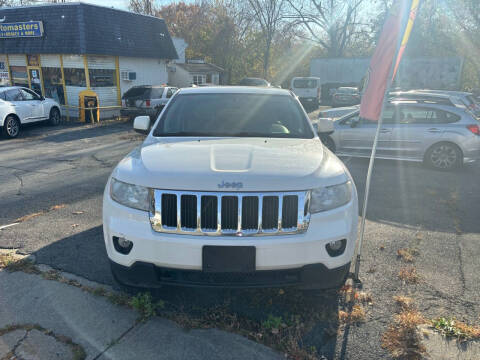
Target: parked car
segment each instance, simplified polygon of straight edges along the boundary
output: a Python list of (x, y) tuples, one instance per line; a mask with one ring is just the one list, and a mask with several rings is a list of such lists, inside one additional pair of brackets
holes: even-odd
[(46, 98), (27, 88), (15, 86), (0, 87), (0, 126), (4, 135), (8, 138), (14, 138), (18, 136), (21, 130), (21, 126), (24, 124), (48, 120), (50, 125), (59, 125), (61, 118), (60, 105), (52, 99)]
[(320, 103), (321, 95), (321, 87), (320, 78), (316, 77), (294, 77), (291, 82), (291, 90), (296, 94), (303, 106), (307, 109), (317, 109)]
[(336, 107), (339, 106), (349, 106), (359, 104), (361, 99), (360, 93), (359, 93), (357, 88), (351, 87), (339, 87), (333, 95), (332, 98), (332, 106)]
[(446, 95), (458, 97), (462, 102), (469, 110), (473, 112), (476, 117), (480, 117), (480, 103), (477, 99), (473, 93), (467, 92), (458, 91), (436, 90), (430, 90), (414, 90), (415, 92), (432, 93), (446, 94)]
[(413, 100), (414, 101), (428, 103), (434, 103), (441, 104), (449, 106), (453, 106), (471, 111), (468, 106), (461, 97), (455, 95), (438, 92), (428, 92), (424, 91), (410, 90), (412, 91), (407, 91), (389, 92), (390, 100), (403, 101)]
[(359, 105), (353, 105), (355, 106), (345, 107), (332, 108), (324, 110), (323, 110), (319, 112), (319, 118), (329, 118), (333, 119), (338, 118), (358, 110), (359, 109)]
[(259, 78), (252, 78), (246, 77), (248, 78), (243, 78), (239, 83), (238, 85), (241, 86), (247, 86), (266, 87), (271, 87), (271, 85), (267, 80)]
[[(352, 178), (341, 161), (324, 147), (316, 135), (306, 114), (293, 93), (283, 89), (244, 87), (181, 88), (155, 123), (144, 142), (117, 165), (106, 184), (103, 203), (103, 226), (105, 243), (114, 278), (121, 286), (154, 287), (166, 284), (231, 287), (264, 287), (295, 285), (311, 289), (337, 288), (343, 284), (348, 273), (357, 237), (358, 205), (356, 189)], [(135, 118), (134, 127), (138, 132), (147, 132), (150, 127), (150, 117), (143, 116)]]
[[(436, 169), (449, 170), (456, 168), (464, 164), (480, 159), (480, 130), (479, 123), (470, 112), (464, 109), (448, 105), (417, 102), (411, 101), (394, 101), (388, 105), (385, 110), (376, 153), (378, 158), (417, 161), (422, 161)], [(335, 152), (339, 155), (344, 155), (362, 157), (369, 157), (371, 152), (377, 126), (377, 122), (371, 122), (359, 118), (359, 111), (352, 113), (333, 121), (333, 133), (330, 128), (325, 132)], [(321, 139), (323, 131), (319, 123), (318, 130)]]
[(122, 99), (122, 107), (120, 111), (121, 115), (130, 118), (143, 115), (149, 116), (153, 121), (158, 115), (169, 100), (175, 93), (178, 89), (175, 87), (160, 85), (143, 85), (132, 87), (123, 94)]

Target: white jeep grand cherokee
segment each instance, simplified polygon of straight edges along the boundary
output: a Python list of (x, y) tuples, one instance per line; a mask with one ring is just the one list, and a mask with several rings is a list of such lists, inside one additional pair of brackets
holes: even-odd
[[(290, 91), (272, 88), (234, 87), (183, 88), (173, 96), (158, 118), (145, 141), (118, 164), (107, 183), (104, 195), (103, 212), (104, 239), (114, 278), (121, 285), (140, 287), (155, 287), (166, 284), (231, 287), (264, 287), (292, 285), (315, 289), (334, 288), (342, 285), (348, 273), (356, 242), (358, 215), (357, 193), (352, 178), (342, 162), (322, 145), (301, 105)], [(136, 117), (134, 127), (138, 131), (147, 132), (150, 127), (149, 117)]]

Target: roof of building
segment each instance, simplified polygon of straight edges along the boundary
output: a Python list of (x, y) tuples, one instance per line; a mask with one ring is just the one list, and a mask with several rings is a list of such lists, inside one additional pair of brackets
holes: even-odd
[(0, 38), (0, 53), (13, 54), (80, 54), (111, 55), (168, 59), (174, 59), (178, 58), (176, 51), (164, 20), (151, 16), (146, 16), (125, 11), (101, 6), (82, 3), (63, 3), (59, 4), (38, 5), (21, 7), (4, 8), (0, 9), (0, 18), (5, 18), (4, 23), (9, 23), (35, 21), (42, 21), (44, 32), (43, 37)]
[(292, 96), (292, 94), (289, 90), (270, 87), (261, 87), (239, 86), (210, 86), (208, 87), (183, 88), (178, 91), (183, 94), (187, 94), (220, 93), (238, 93), (250, 94), (281, 95)]
[(177, 63), (176, 65), (180, 66), (181, 67), (187, 71), (191, 73), (201, 73), (218, 72), (222, 72), (225, 70), (224, 69), (216, 65), (208, 63)]

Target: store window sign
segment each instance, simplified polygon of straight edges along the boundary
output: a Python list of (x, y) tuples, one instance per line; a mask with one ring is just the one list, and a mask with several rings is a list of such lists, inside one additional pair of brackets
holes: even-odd
[(0, 80), (3, 79), (9, 79), (9, 73), (5, 71), (0, 71)]
[(5, 23), (0, 23), (0, 38), (6, 38), (29, 37), (39, 37), (43, 36), (43, 25), (42, 21), (31, 21), (27, 22)]

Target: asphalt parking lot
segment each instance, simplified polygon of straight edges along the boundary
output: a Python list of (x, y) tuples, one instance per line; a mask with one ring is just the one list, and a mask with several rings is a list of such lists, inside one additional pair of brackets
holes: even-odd
[[(372, 294), (371, 305), (366, 305), (366, 322), (349, 326), (334, 325), (332, 332), (331, 323), (321, 320), (301, 339), (305, 346), (314, 346), (319, 354), (331, 358), (360, 359), (388, 358), (388, 352), (381, 347), (381, 338), (395, 311), (393, 295), (410, 294), (425, 317), (452, 316), (477, 325), (480, 321), (480, 285), (477, 275), (480, 271), (480, 210), (480, 164), (469, 165), (454, 172), (440, 172), (426, 168), (421, 164), (378, 160), (375, 165), (367, 221), (361, 277), (364, 290)], [(112, 169), (119, 160), (141, 142), (142, 137), (131, 130), (131, 122), (105, 122), (97, 125), (64, 124), (56, 128), (40, 125), (26, 127), (19, 138), (12, 140), (0, 139), (0, 229), (0, 248), (15, 248), (24, 253), (35, 255), (37, 262), (109, 285), (112, 281), (103, 241), (101, 212), (104, 186)], [(261, 318), (271, 314), (308, 312), (291, 299), (291, 291), (281, 297), (276, 295), (263, 304), (264, 294), (260, 292), (244, 296), (237, 291), (220, 291), (165, 288), (159, 296), (187, 308), (207, 306), (228, 298), (233, 310), (244, 317)], [(396, 276), (404, 264), (396, 252), (403, 248), (416, 250), (413, 264), (421, 278), (418, 284), (407, 285)], [(366, 159), (344, 158), (345, 162), (353, 176), (361, 199), (363, 194), (368, 163)], [(335, 299), (314, 298), (301, 305), (320, 307), (335, 312), (338, 304)], [(253, 298), (257, 300), (254, 306), (249, 301)]]

